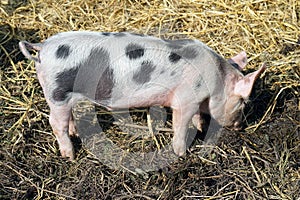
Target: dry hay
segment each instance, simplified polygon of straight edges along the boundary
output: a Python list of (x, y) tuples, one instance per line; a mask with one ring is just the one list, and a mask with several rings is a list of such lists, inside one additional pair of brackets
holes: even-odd
[[(147, 1), (107, 1), (77, 0), (71, 1), (57, 0), (15, 1), (1, 0), (0, 15), (0, 126), (1, 130), (0, 169), (0, 199), (7, 199), (121, 199), (296, 199), (300, 197), (300, 155), (299, 116), (300, 104), (299, 100), (300, 18), (300, 2), (296, 0), (285, 1), (281, 0), (269, 1), (265, 0), (231, 1), (224, 0), (216, 1), (194, 1), (190, 0), (172, 1), (165, 0)], [(221, 138), (216, 147), (205, 158), (199, 153), (202, 149), (201, 140), (197, 140), (192, 146), (187, 156), (158, 171), (143, 173), (121, 170), (112, 170), (89, 156), (89, 152), (80, 147), (80, 142), (76, 140), (77, 154), (76, 162), (68, 162), (59, 156), (58, 146), (48, 123), (48, 109), (36, 77), (33, 63), (24, 59), (17, 47), (18, 40), (27, 40), (33, 42), (41, 41), (56, 33), (69, 30), (120, 31), (127, 31), (152, 35), (164, 38), (189, 38), (198, 39), (206, 43), (223, 56), (229, 57), (242, 50), (246, 50), (249, 56), (248, 72), (259, 67), (263, 61), (268, 63), (268, 68), (261, 80), (257, 82), (247, 109), (245, 113), (247, 118), (245, 131), (227, 133), (226, 138)], [(141, 146), (142, 139), (135, 140), (134, 145), (128, 145), (128, 138), (112, 128), (107, 130), (111, 134), (110, 139), (126, 149), (156, 148), (154, 138), (148, 138), (148, 145)], [(158, 137), (161, 146), (170, 141), (171, 135)], [(141, 126), (146, 124), (141, 120)]]

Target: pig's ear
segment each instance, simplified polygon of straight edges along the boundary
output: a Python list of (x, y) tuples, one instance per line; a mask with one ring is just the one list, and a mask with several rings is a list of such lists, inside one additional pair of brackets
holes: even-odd
[(254, 72), (247, 75), (238, 81), (236, 83), (234, 89), (234, 94), (240, 96), (245, 99), (247, 99), (250, 95), (252, 89), (255, 81), (260, 75), (260, 74), (264, 72), (266, 68), (266, 66), (264, 63), (261, 67), (261, 68)]
[(242, 70), (247, 64), (247, 55), (245, 51), (243, 51), (241, 52), (235, 56), (229, 59), (228, 58), (229, 63), (230, 63), (236, 68), (240, 70)]

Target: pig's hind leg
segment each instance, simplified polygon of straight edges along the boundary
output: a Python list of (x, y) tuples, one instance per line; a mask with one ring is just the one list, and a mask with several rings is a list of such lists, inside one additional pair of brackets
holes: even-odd
[(72, 136), (77, 136), (75, 137), (79, 136), (77, 131), (76, 128), (76, 127), (73, 114), (72, 115), (72, 111), (70, 116), (69, 123), (69, 135)]
[(62, 157), (67, 157), (71, 160), (75, 159), (74, 158), (74, 153), (73, 146), (72, 144), (69, 136), (69, 132), (70, 120), (74, 120), (72, 118), (72, 108), (71, 106), (67, 104), (59, 105), (59, 106), (52, 103), (49, 103), (50, 109), (50, 116), (49, 121), (55, 135), (57, 139)]
[(197, 112), (197, 113), (193, 115), (192, 120), (193, 125), (201, 132), (203, 131), (202, 125), (203, 127), (203, 121), (201, 117), (200, 111)]

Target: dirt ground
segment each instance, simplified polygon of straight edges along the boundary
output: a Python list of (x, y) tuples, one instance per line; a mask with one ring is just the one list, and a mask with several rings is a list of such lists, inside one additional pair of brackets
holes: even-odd
[[(111, 1), (77, 0), (73, 1), (53, 0), (0, 0), (0, 184), (0, 199), (233, 199), (300, 199), (300, 135), (299, 131), (300, 113), (299, 89), (300, 81), (300, 2), (296, 0), (282, 1), (253, 0), (241, 1), (196, 1), (188, 0), (174, 1), (170, 0), (136, 1), (129, 0)], [(23, 39), (32, 42), (39, 42), (56, 33), (71, 30), (89, 30), (106, 32), (125, 31), (151, 35), (168, 39), (186, 38), (199, 39), (223, 56), (229, 58), (244, 49), (249, 57), (249, 63), (243, 73), (252, 72), (265, 62), (268, 68), (256, 83), (244, 112), (245, 118), (245, 128), (239, 132), (222, 129), (222, 135), (214, 145), (204, 146), (203, 133), (198, 133), (185, 156), (177, 159), (154, 171), (145, 171), (138, 168), (133, 169), (125, 167), (113, 168), (105, 163), (103, 159), (95, 157), (80, 138), (72, 138), (76, 152), (75, 161), (69, 161), (60, 156), (58, 145), (49, 124), (49, 110), (37, 79), (33, 62), (25, 59), (18, 49), (18, 42)], [(116, 145), (126, 152), (149, 152), (163, 147), (171, 142), (172, 135), (170, 110), (166, 110), (167, 122), (162, 124), (155, 136), (142, 136), (148, 134), (146, 110), (132, 110), (130, 114), (133, 121), (112, 121), (112, 114), (97, 106), (95, 111), (97, 119), (110, 143)], [(78, 114), (84, 105), (78, 105)], [(86, 107), (94, 109), (90, 104)]]

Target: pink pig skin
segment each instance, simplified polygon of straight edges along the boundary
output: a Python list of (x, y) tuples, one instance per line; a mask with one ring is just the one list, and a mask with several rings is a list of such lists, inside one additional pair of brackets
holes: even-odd
[[(47, 102), (50, 108), (50, 116), (49, 120), (55, 135), (56, 135), (62, 156), (74, 159), (74, 151), (69, 135), (76, 135), (76, 130), (71, 111), (74, 104), (80, 99), (87, 99), (95, 103), (110, 109), (119, 108), (142, 107), (157, 105), (171, 107), (173, 111), (173, 127), (174, 131), (173, 144), (174, 151), (179, 157), (186, 153), (186, 136), (188, 124), (191, 120), (198, 129), (202, 130), (201, 113), (209, 113), (220, 125), (235, 129), (239, 129), (242, 119), (242, 113), (244, 106), (244, 102), (248, 99), (255, 81), (266, 68), (264, 64), (258, 71), (243, 76), (240, 72), (247, 64), (246, 52), (242, 52), (227, 61), (204, 44), (196, 40), (164, 40), (149, 36), (126, 33), (103, 33), (83, 31), (71, 32), (60, 33), (51, 37), (42, 43), (33, 44), (23, 41), (19, 43), (22, 53), (29, 59), (34, 60), (39, 81), (42, 87)], [(28, 49), (38, 50), (38, 56), (34, 57), (29, 53)]]

